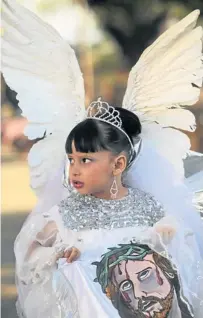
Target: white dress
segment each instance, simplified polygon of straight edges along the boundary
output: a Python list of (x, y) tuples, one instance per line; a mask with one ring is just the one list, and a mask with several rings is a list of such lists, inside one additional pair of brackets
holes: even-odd
[[(83, 196), (73, 192), (57, 206), (53, 207), (49, 212), (30, 219), (21, 231), (20, 236), (29, 233), (29, 249), (20, 260), (18, 257), (16, 271), (18, 279), (18, 287), (19, 297), (17, 305), (19, 316), (29, 318), (50, 317), (83, 318), (96, 317), (100, 318), (161, 317), (179, 318), (192, 317), (200, 318), (202, 308), (201, 301), (203, 294), (201, 281), (197, 283), (201, 278), (202, 264), (195, 262), (190, 251), (195, 248), (191, 233), (183, 238), (185, 242), (180, 242), (182, 250), (177, 251), (173, 244), (178, 242), (175, 237), (172, 242), (163, 242), (154, 232), (153, 225), (166, 219), (162, 206), (149, 195), (137, 189), (130, 189), (127, 196), (120, 200), (109, 201), (89, 196)], [(70, 264), (62, 257), (56, 264), (56, 258), (67, 248), (75, 246), (82, 252), (79, 259)], [(16, 243), (16, 249), (23, 248), (22, 241), (18, 237)], [(35, 224), (41, 224), (41, 233), (35, 229)], [(186, 258), (189, 264), (180, 264), (180, 258), (184, 262)]]

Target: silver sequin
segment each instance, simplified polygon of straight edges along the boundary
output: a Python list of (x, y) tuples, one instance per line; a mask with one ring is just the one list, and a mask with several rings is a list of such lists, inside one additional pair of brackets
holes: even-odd
[(83, 196), (78, 193), (71, 193), (71, 195), (60, 203), (59, 207), (59, 211), (62, 217), (65, 227), (76, 231), (96, 229), (104, 228), (105, 229), (110, 229), (137, 226), (152, 226), (164, 216), (164, 211), (161, 205), (150, 195), (140, 190), (129, 188), (129, 192), (127, 196), (118, 200), (107, 200), (101, 199), (88, 195)]

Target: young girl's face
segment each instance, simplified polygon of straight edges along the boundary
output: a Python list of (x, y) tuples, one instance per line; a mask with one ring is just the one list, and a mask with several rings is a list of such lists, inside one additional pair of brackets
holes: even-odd
[(70, 182), (75, 189), (80, 193), (84, 195), (87, 194), (97, 195), (99, 196), (108, 193), (114, 179), (113, 174), (113, 167), (115, 159), (112, 153), (108, 151), (101, 151), (94, 153), (85, 153), (77, 152), (73, 141), (72, 149), (72, 153), (67, 155), (70, 161), (69, 174), (69, 178)]

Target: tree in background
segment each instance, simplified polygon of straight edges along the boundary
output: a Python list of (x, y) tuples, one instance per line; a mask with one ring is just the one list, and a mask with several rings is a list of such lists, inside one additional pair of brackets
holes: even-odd
[(174, 17), (178, 19), (182, 18), (192, 10), (199, 8), (203, 14), (203, 0), (142, 0), (38, 0), (37, 3), (38, 10), (46, 12), (50, 11), (54, 11), (63, 6), (68, 5), (68, 3), (79, 3), (83, 6), (88, 6), (95, 12), (99, 19), (102, 27), (117, 43), (123, 53), (128, 67), (129, 67), (135, 64), (143, 51), (148, 45), (152, 43), (159, 34), (167, 18)]
[(89, 6), (95, 11), (99, 18), (104, 29), (116, 40), (122, 51), (129, 67), (135, 64), (146, 47), (151, 44), (160, 33), (160, 31), (166, 20), (170, 16), (181, 18), (191, 11), (198, 8), (203, 11), (203, 2), (200, 0), (177, 0), (179, 1), (173, 0), (169, 1), (165, 0), (157, 0), (153, 1), (149, 0), (88, 0)]

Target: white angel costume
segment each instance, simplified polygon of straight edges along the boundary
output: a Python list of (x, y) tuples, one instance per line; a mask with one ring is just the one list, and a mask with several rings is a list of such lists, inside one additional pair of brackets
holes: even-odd
[[(31, 185), (38, 195), (38, 204), (25, 222), (15, 242), (16, 268), (16, 278), (18, 293), (17, 306), (19, 317), (31, 318), (68, 317), (80, 318), (99, 317), (123, 318), (138, 317), (184, 318), (189, 317), (201, 318), (203, 306), (203, 235), (201, 219), (193, 206), (193, 194), (187, 186), (185, 180), (182, 160), (189, 151), (190, 145), (187, 137), (177, 129), (193, 131), (195, 127), (194, 115), (180, 106), (195, 104), (198, 99), (203, 76), (202, 63), (202, 29), (195, 26), (199, 14), (198, 10), (193, 12), (158, 38), (143, 54), (130, 73), (127, 89), (122, 106), (136, 113), (141, 119), (143, 130), (138, 143), (134, 146), (138, 156), (126, 173), (123, 181), (128, 188), (128, 195), (121, 200), (104, 200), (89, 196), (82, 196), (76, 192), (63, 186), (63, 179), (66, 163), (64, 147), (65, 141), (71, 129), (79, 122), (85, 118), (84, 93), (83, 79), (74, 52), (55, 30), (13, 0), (3, 0), (2, 13), (4, 32), (2, 43), (2, 70), (8, 85), (18, 93), (19, 104), (29, 122), (25, 134), (31, 139), (44, 138), (33, 145), (28, 158), (31, 174)], [(65, 250), (73, 246), (77, 247), (81, 252), (80, 258), (69, 265), (62, 256)], [(172, 225), (176, 230), (173, 239), (163, 237), (156, 232), (156, 224)]]

